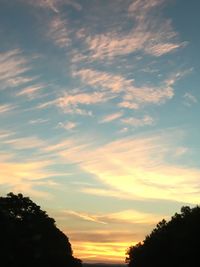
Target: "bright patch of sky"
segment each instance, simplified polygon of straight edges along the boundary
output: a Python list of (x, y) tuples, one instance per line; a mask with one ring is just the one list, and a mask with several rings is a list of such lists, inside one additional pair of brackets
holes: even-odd
[(141, 240), (161, 218), (168, 218), (184, 204), (192, 205), (199, 204), (200, 172), (199, 162), (200, 146), (199, 136), (200, 128), (199, 119), (200, 109), (199, 76), (200, 62), (198, 57), (200, 41), (199, 32), (200, 22), (199, 15), (200, 1), (140, 0), (18, 0), (12, 1), (0, 0), (0, 126), (0, 193), (4, 195), (10, 191), (21, 192), (31, 197), (53, 216), (62, 230), (69, 236), (75, 255), (87, 262), (124, 262), (126, 248)]

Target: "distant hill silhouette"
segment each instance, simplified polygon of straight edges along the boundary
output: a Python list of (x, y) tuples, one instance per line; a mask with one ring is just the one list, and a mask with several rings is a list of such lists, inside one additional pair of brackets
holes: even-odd
[(45, 211), (42, 211), (38, 205), (31, 201), (28, 197), (24, 197), (22, 194), (14, 195), (13, 193), (9, 193), (6, 197), (0, 197), (0, 266), (5, 267), (67, 267), (65, 266), (74, 267), (81, 267), (81, 261), (73, 257), (72, 252), (71, 245), (66, 235), (63, 233), (56, 227), (54, 219), (50, 218)]
[(157, 224), (156, 228), (147, 236), (143, 242), (129, 248), (127, 255), (126, 261), (129, 267), (187, 267), (200, 266), (200, 207), (198, 206), (191, 208), (187, 206), (182, 207), (180, 214), (176, 213), (169, 222), (163, 220)]

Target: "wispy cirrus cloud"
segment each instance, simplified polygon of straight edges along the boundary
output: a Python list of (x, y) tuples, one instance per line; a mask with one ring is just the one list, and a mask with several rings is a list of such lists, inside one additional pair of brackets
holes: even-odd
[(56, 45), (61, 48), (66, 48), (71, 43), (70, 34), (70, 30), (67, 22), (64, 18), (63, 20), (60, 15), (56, 15), (50, 22), (49, 27), (48, 37), (54, 41), (55, 45)]
[[(1, 147), (0, 152), (1, 156), (0, 163), (0, 185), (2, 185), (8, 189), (14, 192), (20, 192), (31, 195), (30, 196), (48, 198), (52, 195), (48, 192), (48, 188), (57, 186), (59, 184), (52, 181), (52, 177), (56, 177), (65, 175), (65, 173), (56, 170), (51, 168), (53, 164), (57, 164), (55, 160), (50, 159), (46, 155), (45, 159), (40, 156), (40, 151), (45, 149), (47, 143), (41, 139), (33, 136), (25, 137), (21, 137), (17, 138), (12, 136), (18, 134), (10, 131), (0, 131)], [(34, 150), (36, 154), (26, 154), (28, 150)], [(25, 152), (26, 156), (23, 156)]]
[(6, 186), (10, 190), (17, 193), (20, 192), (25, 194), (29, 194), (30, 196), (48, 198), (50, 197), (48, 190), (38, 190), (37, 187), (41, 185), (42, 179), (45, 179), (43, 186), (47, 188), (52, 186), (51, 180), (47, 180), (53, 175), (57, 175), (48, 170), (48, 166), (52, 164), (51, 162), (47, 161), (30, 161), (24, 160), (22, 164), (22, 162), (15, 162), (14, 159), (16, 156), (10, 154), (10, 157), (4, 158), (1, 157), (0, 166), (0, 185)]
[(123, 112), (117, 112), (115, 113), (109, 114), (103, 117), (100, 121), (100, 123), (107, 123), (118, 119), (123, 116)]
[(121, 32), (115, 30), (105, 33), (98, 34), (89, 36), (86, 39), (86, 43), (89, 49), (91, 58), (94, 60), (101, 59), (111, 59), (117, 56), (121, 56), (126, 55), (137, 52), (141, 52), (157, 57), (167, 54), (185, 45), (185, 43), (181, 43), (176, 41), (177, 37), (177, 33), (173, 29), (169, 20), (162, 19), (159, 17), (152, 16), (152, 12), (156, 10), (161, 7), (164, 1), (159, 1), (155, 0), (145, 1), (139, 0), (137, 1), (133, 1), (129, 6), (127, 11), (129, 19), (131, 19), (135, 21), (133, 28), (129, 32), (125, 34)]
[(20, 90), (16, 95), (19, 96), (25, 96), (29, 98), (30, 99), (36, 98), (36, 97), (40, 96), (40, 94), (41, 90), (45, 89), (45, 85), (43, 84), (35, 84), (37, 85), (28, 86)]
[(171, 99), (174, 95), (174, 91), (172, 87), (166, 85), (164, 83), (162, 87), (135, 87), (129, 88), (123, 97), (121, 102), (119, 104), (120, 107), (122, 107), (130, 109), (137, 109), (145, 105), (150, 104), (161, 104), (166, 102), (166, 101)]
[(16, 108), (16, 106), (11, 104), (2, 104), (4, 105), (0, 105), (0, 114), (3, 114), (11, 111)]
[(25, 75), (30, 68), (28, 61), (20, 49), (15, 49), (13, 50), (6, 51), (0, 53), (0, 76), (1, 88), (11, 87), (16, 86), (22, 85), (25, 83), (32, 81), (35, 78), (27, 77)]
[(20, 150), (32, 149), (41, 148), (45, 146), (46, 145), (45, 141), (35, 136), (31, 136), (27, 137), (23, 137), (12, 139), (12, 138), (4, 141), (4, 143), (15, 149)]
[[(29, 0), (25, 2), (28, 3), (32, 5), (44, 8), (44, 9), (48, 9), (56, 13), (59, 13), (63, 5), (68, 5), (74, 8), (79, 11), (83, 8), (82, 7), (77, 1), (71, 0)], [(25, 0), (21, 0), (23, 1)]]
[(45, 123), (49, 121), (49, 119), (45, 119), (40, 118), (36, 119), (33, 119), (29, 121), (29, 124), (34, 124), (32, 125), (37, 124), (41, 124)]
[(198, 103), (198, 99), (192, 94), (188, 92), (186, 92), (183, 97), (184, 99), (184, 104), (187, 106), (192, 106), (194, 104)]
[(88, 221), (102, 224), (106, 224), (106, 223), (102, 221), (99, 218), (98, 220), (98, 216), (92, 215), (86, 214), (88, 213), (78, 212), (73, 211), (67, 210), (69, 211), (64, 211), (65, 214), (72, 216), (74, 216), (83, 220), (84, 220)]
[(76, 78), (77, 76), (81, 78), (82, 81), (91, 86), (95, 88), (102, 88), (111, 90), (113, 92), (119, 92), (123, 90), (128, 87), (131, 87), (132, 83), (132, 80), (128, 80), (124, 78), (124, 77), (120, 75), (116, 75), (109, 73), (92, 69), (80, 69), (82, 70), (74, 71), (73, 74)]
[(66, 130), (72, 130), (76, 128), (77, 127), (77, 123), (72, 121), (69, 121), (65, 123), (61, 122), (58, 123), (58, 127), (61, 128), (65, 129)]
[(139, 241), (141, 236), (141, 234), (137, 233), (132, 233), (130, 236), (130, 232), (126, 230), (123, 229), (123, 231), (121, 230), (120, 232), (115, 230), (116, 231), (99, 230), (91, 231), (93, 230), (87, 231), (81, 230), (83, 231), (70, 231), (70, 240), (72, 240), (75, 242), (79, 241), (80, 242), (91, 242), (95, 244), (100, 242), (103, 243), (111, 243), (111, 242), (115, 243), (128, 241), (132, 242), (134, 237), (134, 239)]
[(65, 212), (63, 213), (71, 216), (74, 216), (80, 219), (96, 223), (104, 224), (113, 223), (142, 224), (148, 225), (149, 224), (155, 224), (165, 216), (163, 215), (158, 215), (150, 213), (146, 213), (135, 210), (124, 210), (117, 212), (105, 214), (90, 214), (82, 212), (78, 212), (70, 210), (64, 211)]
[(92, 115), (91, 111), (87, 111), (80, 107), (80, 106), (84, 105), (87, 106), (91, 105), (100, 104), (107, 102), (112, 96), (109, 95), (104, 92), (100, 92), (96, 91), (96, 92), (89, 93), (89, 92), (82, 93), (80, 92), (72, 94), (66, 93), (61, 97), (56, 100), (56, 105), (60, 108), (65, 112), (68, 113), (72, 113), (82, 115)]
[(170, 136), (164, 134), (160, 136), (154, 136), (143, 138), (127, 138), (112, 142), (98, 148), (92, 149), (84, 143), (84, 146), (78, 145), (77, 144), (76, 149), (68, 151), (58, 151), (59, 155), (67, 160), (77, 163), (82, 170), (93, 175), (103, 183), (111, 188), (120, 192), (126, 196), (127, 194), (133, 198), (140, 199), (161, 199), (175, 201), (182, 201), (188, 203), (197, 203), (199, 200), (199, 189), (198, 191), (200, 170), (175, 164), (174, 165), (167, 163), (166, 159), (171, 155), (176, 156), (176, 150)]
[(136, 19), (137, 20), (141, 20), (145, 19), (146, 15), (150, 12), (156, 7), (161, 6), (163, 4), (164, 0), (136, 0), (131, 3), (128, 8), (129, 15), (133, 15)]
[[(32, 5), (33, 5), (37, 7), (40, 7), (54, 11), (56, 13), (60, 12), (59, 11), (58, 7), (57, 6), (60, 1), (61, 0), (29, 0), (25, 2)], [(23, 1), (25, 0), (21, 0)]]
[(75, 153), (79, 151), (83, 150), (90, 146), (90, 144), (86, 143), (84, 144), (80, 142), (81, 143), (78, 143), (74, 140), (71, 138), (70, 138), (66, 140), (62, 140), (61, 142), (51, 144), (47, 144), (46, 146), (42, 148), (42, 152), (50, 154), (51, 153), (57, 156), (61, 156), (63, 152), (65, 154), (71, 153), (69, 152), (72, 151)]
[(139, 127), (147, 125), (152, 125), (154, 124), (154, 120), (151, 116), (147, 115), (143, 116), (145, 117), (139, 118), (130, 117), (122, 119), (121, 118), (121, 122), (123, 122), (125, 124), (136, 127)]
[(6, 139), (12, 136), (13, 134), (14, 136), (14, 132), (12, 131), (4, 130), (0, 130), (0, 139)]
[[(172, 39), (169, 36), (166, 41), (166, 35), (164, 35), (163, 31), (166, 32), (167, 30), (168, 24), (163, 27), (165, 28), (155, 32), (145, 29), (144, 25), (138, 27), (128, 34), (126, 35), (113, 32), (106, 34), (101, 34), (94, 36), (87, 37), (86, 41), (90, 51), (91, 51), (91, 57), (94, 59), (102, 59), (106, 58), (111, 59), (116, 56), (120, 56), (127, 55), (132, 53), (141, 51), (147, 54), (158, 57), (164, 55), (184, 46), (186, 43), (173, 43), (168, 40)], [(171, 36), (174, 36), (174, 33), (171, 33)]]
[(110, 92), (112, 93), (113, 98), (120, 97), (120, 101), (119, 106), (123, 108), (133, 109), (137, 109), (146, 104), (158, 104), (165, 103), (165, 101), (171, 99), (174, 95), (174, 91), (172, 87), (165, 81), (163, 82), (162, 86), (158, 87), (158, 86), (153, 87), (147, 86), (135, 86), (134, 81), (126, 78), (121, 75), (116, 75), (109, 73), (101, 71), (97, 71), (92, 69), (83, 69), (78, 71), (74, 72), (74, 76), (80, 77), (81, 81), (93, 88), (98, 88), (103, 91)]

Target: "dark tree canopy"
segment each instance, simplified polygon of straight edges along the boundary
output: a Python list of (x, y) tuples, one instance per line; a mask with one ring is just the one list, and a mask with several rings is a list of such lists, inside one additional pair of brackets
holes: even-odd
[(65, 234), (63, 233), (56, 227), (54, 219), (50, 218), (45, 211), (42, 211), (39, 206), (34, 203), (27, 197), (25, 197), (21, 194), (15, 195), (12, 192), (5, 197), (0, 197), (0, 266), (7, 267), (67, 267), (65, 266), (74, 267), (81, 267), (81, 261), (73, 257), (72, 252), (71, 245)]
[(191, 208), (187, 206), (182, 207), (180, 214), (176, 213), (169, 222), (163, 220), (157, 224), (156, 228), (147, 236), (143, 242), (129, 248), (127, 255), (126, 261), (129, 267), (187, 267), (200, 266), (200, 207)]

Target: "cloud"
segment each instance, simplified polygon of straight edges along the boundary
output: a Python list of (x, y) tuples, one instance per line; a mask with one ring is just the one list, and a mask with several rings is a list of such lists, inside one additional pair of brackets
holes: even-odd
[(121, 102), (118, 104), (119, 107), (129, 109), (139, 109), (139, 104), (135, 103), (132, 103), (130, 100), (128, 101), (125, 100)]
[(45, 146), (46, 145), (45, 141), (39, 138), (34, 136), (29, 136), (31, 137), (22, 137), (13, 139), (9, 139), (3, 142), (6, 144), (15, 149), (20, 150), (33, 149), (37, 148), (41, 148)]
[(9, 104), (2, 104), (4, 105), (0, 105), (0, 114), (3, 114), (11, 111), (16, 108), (16, 106)]
[(71, 40), (69, 36), (70, 31), (67, 27), (67, 22), (58, 15), (51, 20), (51, 21), (49, 25), (49, 29), (48, 36), (53, 40), (55, 44), (61, 48), (64, 48), (68, 46), (71, 42)]
[[(0, 185), (4, 186), (9, 190), (16, 193), (20, 192), (27, 195), (35, 197), (45, 198), (46, 199), (52, 197), (48, 190), (46, 189), (56, 185), (49, 180), (50, 177), (56, 175), (56, 174), (47, 170), (52, 163), (48, 161), (30, 161), (24, 160), (23, 163), (19, 162), (15, 162), (13, 161), (15, 157), (11, 155), (10, 157), (4, 158), (1, 157), (0, 166)], [(43, 179), (43, 184), (42, 182)]]
[(14, 132), (6, 130), (0, 130), (0, 139), (5, 139), (13, 135), (14, 133)]
[(75, 106), (79, 104), (87, 105), (94, 104), (104, 101), (108, 100), (105, 98), (106, 94), (102, 92), (95, 92), (93, 93), (81, 93), (73, 94), (64, 93), (66, 94), (62, 97), (58, 99), (58, 105), (61, 107), (65, 107), (69, 105)]
[(136, 118), (132, 117), (121, 119), (122, 122), (128, 125), (134, 126), (135, 127), (139, 127), (147, 125), (153, 125), (154, 123), (154, 119), (150, 116), (147, 115), (142, 118)]
[[(165, 28), (158, 31), (145, 29), (144, 25), (141, 26), (143, 27), (139, 26), (126, 35), (113, 32), (106, 34), (98, 34), (95, 36), (91, 36), (86, 38), (86, 42), (90, 50), (91, 56), (94, 60), (98, 59), (102, 60), (103, 59), (112, 59), (113, 57), (127, 55), (132, 53), (141, 51), (147, 54), (157, 57), (164, 55), (184, 46), (186, 43), (175, 43), (168, 41), (172, 38), (166, 36), (169, 35), (168, 33), (164, 36), (163, 30), (166, 32), (168, 26), (162, 27)], [(171, 36), (175, 36), (172, 32)]]
[(118, 119), (123, 116), (123, 112), (117, 112), (115, 113), (104, 116), (105, 117), (101, 119), (100, 122), (101, 123), (107, 123)]
[(184, 104), (187, 106), (192, 106), (192, 105), (197, 103), (198, 101), (196, 97), (190, 93), (186, 92), (183, 97), (184, 99)]
[(87, 221), (98, 223), (103, 224), (107, 224), (96, 217), (98, 216), (92, 215), (90, 215), (86, 213), (71, 211), (67, 210), (69, 211), (64, 211), (64, 213), (66, 213), (68, 215), (74, 216)]
[(199, 180), (200, 170), (175, 164), (169, 164), (166, 159), (172, 156), (176, 155), (176, 147), (172, 140), (172, 135), (174, 139), (176, 134), (180, 137), (179, 133), (174, 132), (171, 136), (166, 133), (166, 134), (152, 136), (141, 138), (126, 138), (109, 143), (96, 149), (88, 147), (84, 141), (84, 146), (78, 145), (75, 150), (63, 151), (57, 153), (62, 157), (64, 157), (67, 161), (77, 163), (80, 168), (85, 172), (93, 175), (97, 179), (105, 185), (109, 186), (112, 190), (121, 192), (121, 197), (124, 193), (126, 199), (126, 195), (132, 196), (132, 199), (159, 199), (189, 203), (199, 203)]
[(16, 49), (7, 51), (0, 53), (0, 76), (1, 88), (12, 87), (22, 85), (25, 83), (32, 81), (35, 78), (26, 77), (25, 75), (30, 68), (30, 67), (27, 60), (23, 55), (21, 50), (19, 49)]
[(159, 56), (161, 56), (173, 51), (174, 50), (183, 46), (185, 43), (180, 44), (174, 43), (158, 43), (160, 44), (155, 44), (151, 46), (147, 46), (145, 50), (147, 53), (158, 57)]
[(38, 119), (32, 120), (29, 121), (29, 124), (41, 124), (45, 123), (49, 121), (49, 119), (45, 119), (39, 118)]
[(115, 224), (122, 224), (120, 223), (127, 224), (144, 224), (146, 225), (151, 224), (155, 224), (159, 221), (165, 216), (163, 215), (159, 215), (148, 213), (146, 213), (134, 210), (123, 210), (118, 212), (105, 214), (90, 214), (83, 212), (79, 212), (68, 210), (63, 212), (65, 213), (64, 214), (70, 215), (86, 221), (95, 222), (93, 223), (108, 224), (110, 223)]
[(64, 3), (68, 5), (73, 7), (74, 8), (78, 11), (81, 11), (82, 9), (82, 8), (81, 4), (76, 1), (72, 0), (64, 0)]
[(162, 6), (163, 1), (153, 0), (148, 1), (144, 0), (140, 0), (138, 1), (133, 1), (128, 8), (128, 13), (129, 19), (134, 20), (134, 27), (127, 32), (128, 33), (123, 33), (115, 30), (111, 30), (110, 32), (93, 35), (86, 37), (86, 43), (89, 49), (90, 57), (94, 60), (112, 59), (117, 56), (128, 55), (137, 52), (141, 52), (157, 57), (167, 54), (176, 50), (184, 46), (185, 42), (181, 43), (176, 41), (177, 37), (177, 33), (173, 29), (169, 20), (165, 19), (160, 16), (156, 14), (152, 15), (152, 12), (156, 10), (156, 11), (160, 13), (158, 8)]
[(171, 99), (174, 95), (174, 91), (172, 87), (167, 84), (168, 80), (163, 82), (162, 86), (158, 87), (142, 86), (135, 86), (134, 81), (126, 78), (120, 75), (116, 75), (109, 73), (95, 70), (91, 69), (82, 69), (78, 71), (74, 71), (73, 75), (81, 78), (81, 81), (95, 89), (99, 89), (99, 91), (103, 91), (106, 95), (108, 100), (108, 95), (111, 99), (118, 97), (123, 99), (120, 100), (119, 107), (130, 109), (138, 109), (146, 104), (158, 104), (165, 103), (166, 100)]
[(12, 162), (8, 161), (10, 162), (0, 162), (0, 175), (1, 179), (0, 180), (0, 184), (6, 184), (11, 186), (16, 185), (20, 185), (21, 183), (21, 187), (27, 181), (32, 181), (39, 180), (48, 176), (50, 176), (44, 170), (49, 164), (49, 162), (45, 161), (37, 161), (33, 162), (27, 161), (23, 163), (16, 162)]
[[(63, 96), (60, 97), (53, 100), (48, 101), (43, 103), (38, 104), (36, 107), (36, 109), (42, 109), (49, 108), (53, 106), (57, 107), (63, 111), (64, 113), (81, 115), (82, 116), (92, 116), (92, 111), (88, 110), (90, 111), (84, 109), (79, 106), (82, 105), (87, 105), (94, 104), (100, 102), (100, 100), (95, 99), (95, 97), (97, 97), (101, 95), (97, 93), (92, 94), (90, 93), (78, 93), (74, 94), (64, 93)], [(81, 98), (82, 95), (84, 98), (83, 100), (79, 99)], [(93, 96), (94, 95), (94, 100), (93, 98), (92, 100)]]
[(28, 3), (37, 7), (41, 7), (45, 9), (48, 9), (56, 13), (59, 13), (62, 6), (64, 5), (68, 5), (72, 7), (78, 11), (80, 11), (82, 8), (82, 6), (74, 0), (73, 1), (71, 0), (26, 0), (25, 3)]
[(79, 137), (80, 142), (80, 143), (79, 143), (71, 138), (64, 140), (62, 142), (51, 144), (49, 144), (42, 148), (41, 151), (45, 153), (48, 153), (49, 156), (51, 152), (54, 156), (61, 156), (63, 152), (66, 155), (72, 153), (76, 154), (77, 153), (85, 149), (91, 145), (87, 143), (81, 143), (81, 137), (80, 139)]
[(161, 104), (172, 98), (174, 96), (174, 92), (173, 88), (164, 84), (163, 87), (137, 87), (129, 88), (123, 97), (123, 99), (119, 104), (120, 107), (122, 107), (130, 109), (138, 109), (143, 106), (149, 104)]
[(63, 128), (66, 130), (71, 130), (76, 128), (77, 127), (77, 123), (70, 121), (69, 121), (65, 123), (61, 122), (59, 122), (58, 127)]
[(111, 72), (101, 71), (90, 68), (83, 68), (72, 70), (72, 76), (75, 78), (80, 78), (81, 86), (86, 85), (84, 90), (71, 90), (71, 92), (66, 92), (59, 98), (39, 104), (36, 108), (40, 109), (47, 108), (51, 106), (56, 106), (63, 110), (64, 113), (82, 115), (92, 115), (92, 111), (83, 107), (88, 106), (101, 105), (116, 98), (118, 107), (126, 109), (138, 109), (142, 108), (146, 105), (154, 104), (158, 105), (162, 104), (174, 97), (174, 91), (173, 87), (174, 83), (184, 75), (184, 72), (178, 72), (164, 81), (160, 82), (160, 84), (155, 86), (143, 85), (137, 85), (133, 79), (129, 79), (122, 75), (110, 73)]
[(121, 223), (126, 224), (124, 223), (133, 224), (144, 224), (146, 225), (151, 224), (155, 224), (159, 221), (164, 217), (166, 216), (162, 215), (158, 215), (150, 213), (146, 213), (134, 210), (121, 210), (123, 211), (108, 214), (101, 217), (105, 220), (105, 221), (114, 223)]
[[(104, 72), (102, 72), (90, 69), (84, 69), (74, 72), (74, 76), (79, 76), (84, 83), (91, 86), (91, 87), (98, 88), (102, 90), (108, 89), (112, 92), (116, 94), (115, 96), (123, 91), (125, 94), (123, 98), (124, 101), (120, 105), (121, 107), (138, 108), (138, 103), (158, 103), (163, 102), (167, 99), (173, 98), (174, 93), (173, 88), (164, 82), (163, 87), (159, 88), (155, 87), (136, 87), (133, 80), (129, 80), (120, 75), (116, 75)], [(131, 100), (135, 101), (132, 104)]]
[[(91, 70), (87, 71), (83, 70), (84, 71), (77, 72), (76, 75), (80, 75), (84, 83), (92, 87), (94, 91), (84, 92), (79, 91), (71, 92), (66, 92), (60, 97), (53, 100), (42, 103), (37, 105), (37, 109), (42, 109), (50, 107), (55, 106), (61, 109), (64, 113), (82, 115), (92, 116), (92, 111), (84, 108), (104, 104), (116, 98), (118, 107), (126, 109), (138, 109), (143, 108), (147, 105), (158, 105), (163, 104), (174, 96), (174, 89), (170, 86), (168, 86), (165, 82), (162, 86), (156, 87), (143, 86), (139, 87), (135, 86), (133, 81), (125, 79), (123, 76), (116, 76), (108, 73), (102, 72), (98, 72)], [(117, 114), (108, 116), (107, 120), (115, 119), (115, 116), (120, 117), (121, 112), (117, 112)]]
[(25, 96), (31, 99), (32, 99), (39, 96), (40, 91), (44, 89), (46, 87), (42, 84), (37, 84), (35, 85), (29, 86), (22, 89), (15, 95), (20, 96)]
[(117, 93), (123, 90), (128, 87), (131, 87), (132, 85), (132, 80), (128, 80), (124, 78), (124, 77), (120, 75), (116, 75), (109, 73), (92, 69), (80, 69), (82, 70), (74, 71), (73, 74), (76, 78), (76, 76), (80, 77), (83, 82), (89, 85), (94, 88), (99, 88), (108, 89), (113, 92), (115, 93), (116, 92)]
[(164, 1), (162, 0), (135, 0), (129, 5), (128, 9), (129, 15), (135, 16), (137, 20), (140, 20), (156, 7), (161, 6)]
[[(0, 185), (5, 187), (7, 190), (18, 193), (19, 192), (30, 196), (44, 198), (52, 198), (51, 194), (48, 192), (49, 188), (57, 186), (59, 184), (49, 179), (52, 177), (58, 177), (65, 174), (53, 171), (50, 167), (56, 163), (49, 160), (45, 160), (41, 158), (36, 161), (33, 156), (31, 158), (27, 157), (22, 159), (18, 157), (19, 153), (6, 149), (7, 152), (0, 151), (1, 156), (0, 159)], [(26, 146), (24, 149), (28, 148)], [(18, 149), (18, 147), (15, 148)]]
[(69, 139), (67, 140), (66, 140), (56, 144), (52, 144), (44, 147), (43, 150), (45, 152), (54, 152), (52, 153), (56, 152), (66, 150), (72, 147), (76, 147), (74, 146), (77, 145), (73, 140)]
[(111, 98), (109, 95), (103, 92), (94, 92), (90, 93), (84, 92), (86, 93), (77, 93), (73, 94), (65, 93), (64, 96), (61, 97), (56, 100), (56, 106), (57, 106), (62, 109), (65, 113), (69, 113), (83, 115), (87, 115), (91, 116), (93, 112), (85, 110), (80, 107), (81, 106), (85, 105), (86, 106), (92, 105), (105, 103), (107, 101)]
[(49, 9), (56, 13), (60, 12), (59, 11), (57, 7), (58, 2), (60, 2), (60, 0), (29, 0), (24, 3), (27, 3), (33, 5), (37, 7), (41, 7), (47, 9)]
[(70, 231), (70, 235), (69, 233), (69, 231), (66, 233), (71, 236), (70, 237), (70, 240), (73, 240), (73, 242), (90, 242), (95, 244), (96, 243), (115, 243), (128, 242), (132, 243), (133, 242), (133, 238), (139, 241), (141, 236), (142, 235), (138, 233), (134, 233), (130, 234), (130, 232), (125, 230), (126, 229), (122, 229), (119, 233), (119, 231), (112, 230), (114, 231), (103, 230), (99, 230), (91, 231), (93, 230), (87, 231)]

